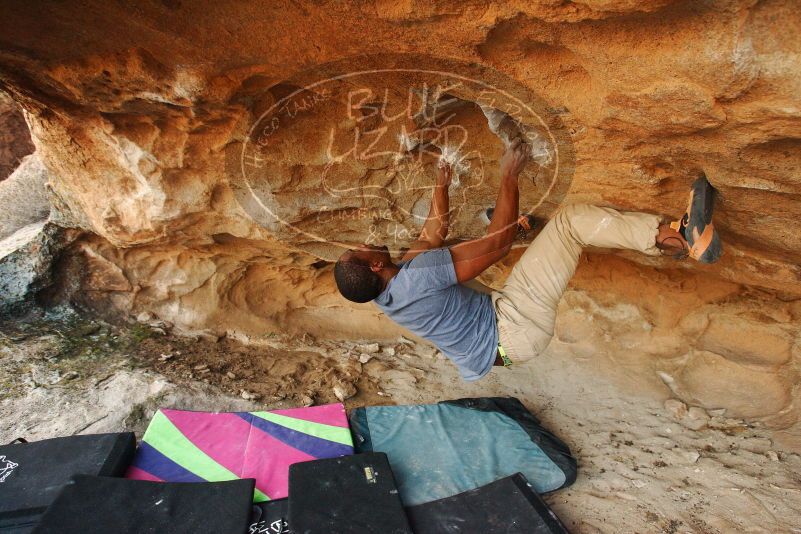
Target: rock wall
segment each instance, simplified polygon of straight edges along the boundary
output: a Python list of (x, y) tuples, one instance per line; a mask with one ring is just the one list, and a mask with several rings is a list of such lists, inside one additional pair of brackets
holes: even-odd
[(46, 220), (50, 214), (51, 208), (47, 190), (47, 184), (49, 180), (47, 169), (39, 157), (35, 153), (24, 157), (22, 161), (6, 180), (0, 182), (0, 204), (4, 213), (0, 221), (0, 242), (21, 228), (34, 223)]
[[(801, 233), (796, 231), (801, 198), (801, 16), (793, 0), (612, 0), (508, 2), (233, 2), (144, 1), (135, 5), (87, 0), (56, 4), (8, 1), (0, 26), (0, 86), (26, 109), (38, 155), (51, 172), (59, 222), (84, 231), (58, 269), (74, 300), (106, 314), (160, 319), (188, 332), (256, 336), (275, 330), (345, 336), (395, 336), (400, 332), (368, 306), (349, 306), (334, 293), (329, 265), (343, 246), (370, 239), (402, 249), (419, 230), (438, 151), (456, 149), (460, 168), (451, 235), (460, 240), (482, 233), (481, 212), (493, 202), (503, 144), (486, 111), (508, 114), (544, 156), (528, 169), (520, 191), (524, 207), (545, 218), (565, 202), (589, 202), (675, 217), (685, 209), (687, 185), (701, 169), (722, 194), (716, 221), (727, 252), (714, 267), (624, 254), (590, 257), (603, 267), (580, 269), (576, 284), (589, 286), (565, 299), (570, 329), (559, 334), (568, 343), (604, 339), (610, 352), (635, 345), (655, 359), (630, 363), (687, 401), (712, 406), (719, 400), (738, 413), (789, 426), (797, 380), (801, 262)], [(487, 284), (500, 284), (516, 255), (483, 278)], [(627, 335), (632, 312), (642, 316), (638, 335)], [(586, 314), (606, 316), (607, 322), (584, 321)], [(583, 296), (603, 302), (597, 311)]]
[(18, 105), (7, 95), (0, 91), (0, 182), (8, 177), (19, 164), (24, 157), (32, 153), (34, 149), (26, 122)]

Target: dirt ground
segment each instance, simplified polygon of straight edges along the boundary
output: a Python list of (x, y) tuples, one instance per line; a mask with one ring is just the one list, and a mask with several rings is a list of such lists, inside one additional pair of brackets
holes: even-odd
[(619, 384), (606, 376), (590, 356), (572, 353), (570, 345), (556, 341), (530, 368), (498, 369), (477, 383), (462, 383), (454, 367), (433, 348), (400, 338), (395, 343), (353, 342), (271, 336), (248, 340), (248, 346), (232, 339), (193, 339), (177, 337), (157, 327), (115, 326), (63, 310), (0, 324), (0, 443), (19, 437), (38, 439), (59, 435), (132, 429), (141, 433), (158, 406), (211, 410), (268, 409), (344, 400), (348, 408), (369, 404), (424, 403), (469, 396), (514, 396), (520, 398), (549, 428), (567, 442), (579, 461), (579, 477), (574, 485), (545, 497), (571, 532), (708, 533), (801, 533), (801, 455), (777, 446), (770, 430), (754, 423), (727, 418), (721, 413), (700, 413), (697, 408), (686, 414), (684, 405), (621, 392)]

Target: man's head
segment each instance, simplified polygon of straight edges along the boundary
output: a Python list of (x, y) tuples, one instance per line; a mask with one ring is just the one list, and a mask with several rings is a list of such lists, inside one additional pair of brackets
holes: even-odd
[(385, 280), (381, 275), (386, 267), (393, 266), (387, 247), (370, 245), (365, 244), (357, 248), (348, 250), (341, 255), (334, 268), (334, 275), (340, 293), (348, 300), (359, 303), (369, 302), (379, 296), (385, 285)]

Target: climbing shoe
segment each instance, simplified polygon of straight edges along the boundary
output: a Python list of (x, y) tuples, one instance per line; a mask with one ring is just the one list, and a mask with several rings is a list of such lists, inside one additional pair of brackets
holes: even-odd
[(688, 244), (686, 255), (702, 263), (716, 263), (722, 254), (722, 247), (720, 239), (712, 221), (716, 192), (703, 173), (692, 185), (690, 193), (687, 211), (680, 220), (674, 222), (670, 225), (672, 229), (682, 234)]

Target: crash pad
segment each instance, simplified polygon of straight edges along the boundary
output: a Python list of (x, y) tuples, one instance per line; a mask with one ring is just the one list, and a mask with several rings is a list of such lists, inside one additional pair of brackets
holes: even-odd
[(20, 534), (30, 532), (64, 486), (77, 474), (112, 476), (122, 476), (133, 458), (136, 444), (134, 433), (119, 433), (115, 434), (82, 435), (56, 438), (27, 443), (17, 443), (0, 447), (0, 532)]
[(409, 524), (399, 497), (392, 471), (385, 455), (380, 453), (369, 453), (338, 458), (295, 464), (290, 467), (289, 525), (296, 533), (311, 534), (412, 534)]
[(126, 478), (155, 481), (186, 482), (219, 481), (246, 478), (256, 478), (255, 503), (288, 496), (288, 467), (294, 463), (353, 454), (352, 440), (343, 404), (331, 404), (319, 406), (270, 411), (217, 413), (161, 409), (156, 413), (147, 429)]
[(248, 479), (210, 483), (163, 483), (117, 478), (77, 475), (62, 491), (44, 515), (34, 534), (134, 534), (138, 533), (187, 534), (245, 534), (250, 521), (254, 480)]
[(566, 530), (558, 518), (536, 492), (531, 487), (525, 477), (518, 473), (486, 485), (454, 496), (407, 508), (407, 514), (415, 534), (468, 534), (472, 533), (491, 534), (568, 534)]
[(294, 534), (288, 523), (288, 499), (278, 499), (254, 504), (252, 510), (251, 523), (248, 530), (248, 534)]
[(386, 452), (396, 478), (401, 497), (406, 507), (447, 497), (488, 484), (500, 478), (522, 472), (539, 493), (552, 491), (572, 483), (576, 476), (576, 462), (566, 444), (544, 428), (519, 400), (512, 398), (476, 398), (444, 401), (437, 404), (404, 406), (373, 406), (352, 410), (350, 418), (356, 452)]

